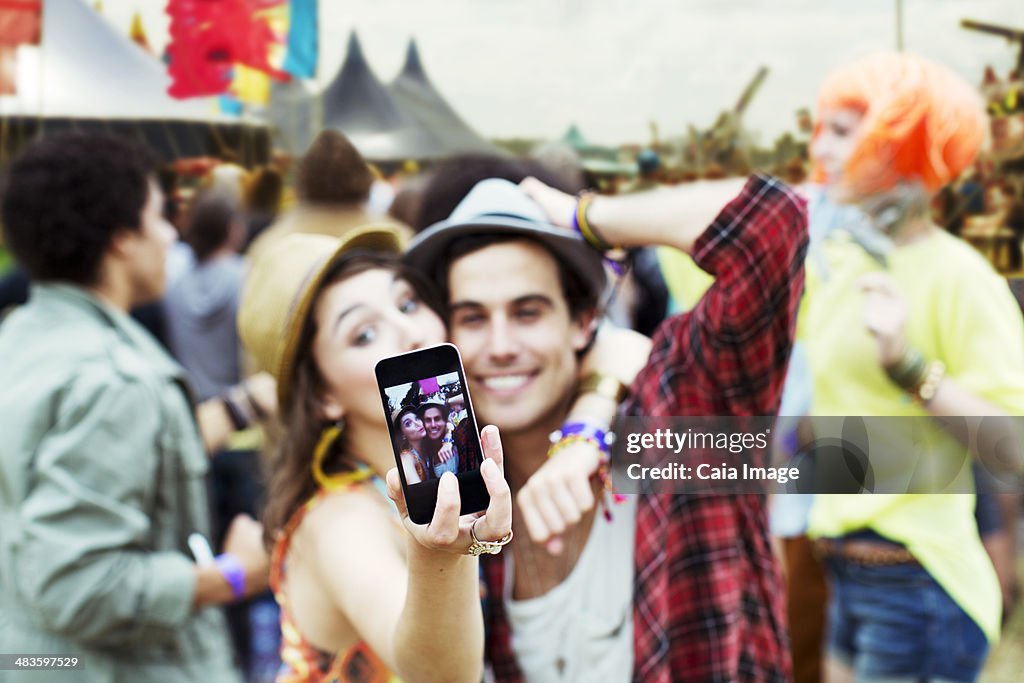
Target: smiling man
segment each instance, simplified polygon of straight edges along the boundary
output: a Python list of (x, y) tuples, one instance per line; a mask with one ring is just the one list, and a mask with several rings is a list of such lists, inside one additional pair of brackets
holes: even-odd
[[(547, 225), (539, 208), (508, 181), (490, 180), (478, 184), (446, 222), (424, 233), (410, 248), (409, 261), (432, 273), (449, 301), (451, 338), (462, 354), (474, 408), (480, 419), (500, 426), (508, 458), (506, 475), (513, 490), (519, 493), (547, 461), (550, 434), (566, 422), (578, 385), (579, 356), (592, 339), (598, 316), (598, 301), (606, 280), (600, 256), (575, 236)], [(565, 535), (563, 553), (553, 554), (528, 534), (518, 534), (512, 542), (511, 560), (499, 558), (485, 567), (490, 595), (488, 653), (498, 680), (629, 680), (633, 666), (631, 603), (633, 571), (632, 555), (635, 502), (618, 505), (610, 522), (596, 516), (592, 506)], [(515, 515), (525, 514), (517, 498)]]
[[(589, 344), (605, 279), (599, 253), (568, 229), (569, 216), (580, 217), (582, 201), (531, 180), (522, 184), (537, 206), (509, 183), (489, 179), (478, 184), (446, 221), (425, 231), (409, 246), (408, 261), (431, 275), (448, 299), (450, 336), (462, 352), (477, 413), (501, 427), (507, 451), (506, 475), (516, 496), (514, 513), (530, 533), (516, 535), (511, 554), (483, 565), (489, 594), (487, 653), (496, 681), (730, 681), (737, 680), (784, 681), (790, 678), (779, 572), (769, 543), (763, 496), (634, 496), (612, 508), (608, 522), (595, 515), (597, 460), (586, 461), (583, 451), (560, 451), (547, 458), (552, 431), (601, 438), (594, 426), (574, 432), (564, 422), (577, 387), (591, 389), (590, 379), (578, 380), (578, 356)], [(622, 198), (588, 198), (596, 208), (590, 215), (606, 236), (627, 247), (662, 244), (682, 249), (719, 278), (693, 312), (672, 317), (660, 326), (627, 410), (636, 415), (770, 415), (777, 410), (793, 336), (807, 234), (804, 206), (784, 185), (764, 176), (756, 176)], [(536, 485), (562, 466), (571, 475), (566, 486)], [(550, 538), (560, 536), (555, 554)]]

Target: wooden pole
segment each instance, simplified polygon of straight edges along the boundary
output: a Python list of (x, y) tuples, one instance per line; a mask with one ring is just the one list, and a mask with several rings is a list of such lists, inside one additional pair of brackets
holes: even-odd
[(896, 0), (896, 47), (897, 51), (902, 52), (904, 48), (903, 33), (903, 4), (902, 0)]

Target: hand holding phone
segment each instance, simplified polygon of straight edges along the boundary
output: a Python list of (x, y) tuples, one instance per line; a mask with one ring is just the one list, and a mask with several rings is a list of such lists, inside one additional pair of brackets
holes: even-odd
[(484, 461), (480, 437), (458, 350), (452, 344), (441, 344), (381, 359), (375, 369), (385, 415), (391, 428), (392, 444), (402, 489), (409, 516), (415, 524), (428, 524), (434, 515), (442, 482), (454, 475), (455, 481), (444, 484), (456, 487), (462, 515), (483, 511), (488, 505), (488, 490), (480, 470)]
[(493, 426), (487, 426), (482, 433), (483, 449), (485, 458), (480, 467), (481, 476), (490, 498), (485, 514), (459, 515), (462, 506), (456, 476), (449, 473), (442, 475), (437, 492), (436, 505), (428, 525), (417, 524), (411, 520), (402, 491), (402, 482), (397, 467), (387, 473), (386, 480), (389, 497), (395, 502), (406, 529), (425, 547), (442, 550), (450, 550), (458, 554), (466, 554), (474, 543), (474, 536), (480, 541), (496, 541), (510, 537), (512, 507), (511, 492), (504, 477), (503, 456), (498, 429)]

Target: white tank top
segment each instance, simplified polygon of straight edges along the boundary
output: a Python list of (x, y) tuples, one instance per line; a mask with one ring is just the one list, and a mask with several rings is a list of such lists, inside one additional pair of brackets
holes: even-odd
[(527, 681), (536, 682), (575, 681), (631, 681), (633, 666), (633, 624), (632, 611), (636, 496), (627, 496), (625, 501), (611, 506), (613, 518), (610, 522), (598, 511), (585, 547), (574, 568), (563, 582), (543, 595), (525, 600), (512, 600), (514, 564), (508, 557), (504, 597), (512, 635), (512, 649)]

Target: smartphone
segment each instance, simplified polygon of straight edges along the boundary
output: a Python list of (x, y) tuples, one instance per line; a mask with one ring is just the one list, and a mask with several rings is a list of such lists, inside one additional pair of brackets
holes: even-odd
[[(458, 479), (462, 515), (485, 510), (490, 501), (480, 470), (483, 454), (480, 437), (459, 352), (454, 345), (446, 343), (382, 359), (376, 364), (375, 371), (387, 422), (390, 427), (392, 445), (410, 518), (414, 523), (427, 524), (433, 516), (440, 477), (446, 472), (452, 472)], [(443, 461), (445, 444), (451, 446), (452, 454)]]

